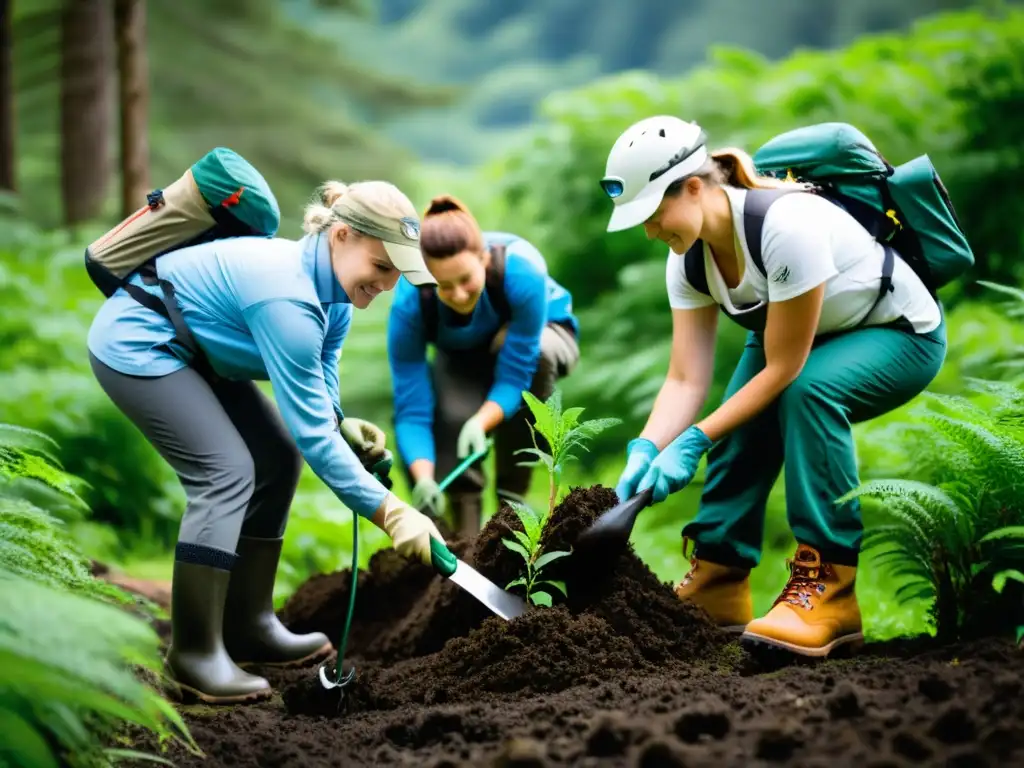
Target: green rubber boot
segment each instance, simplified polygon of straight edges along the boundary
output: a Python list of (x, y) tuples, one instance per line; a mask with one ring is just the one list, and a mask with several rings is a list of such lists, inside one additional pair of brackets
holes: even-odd
[(178, 685), (180, 699), (188, 698), (188, 693), (204, 702), (214, 704), (252, 702), (270, 698), (272, 692), (269, 682), (264, 678), (247, 673), (237, 666), (227, 652), (223, 639), (224, 608), (231, 572), (214, 567), (176, 561), (174, 565), (171, 612), (172, 626), (172, 640), (166, 658), (166, 664), (171, 677)]

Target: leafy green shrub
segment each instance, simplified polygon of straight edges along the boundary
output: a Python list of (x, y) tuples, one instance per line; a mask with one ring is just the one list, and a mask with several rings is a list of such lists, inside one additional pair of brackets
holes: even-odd
[(898, 601), (923, 599), (931, 602), (930, 616), (937, 636), (944, 639), (1015, 629), (1024, 618), (1020, 614), (1022, 594), (1017, 588), (992, 589), (999, 573), (1024, 570), (1024, 390), (1006, 382), (970, 381), (974, 397), (926, 394), (921, 397), (915, 421), (904, 425), (900, 438), (905, 460), (899, 472), (905, 479), (869, 479), (843, 498), (870, 496), (882, 501), (878, 523), (867, 527), (862, 549), (877, 550), (875, 563), (886, 569), (900, 585), (895, 594)]
[(53, 441), (38, 432), (0, 424), (0, 617), (0, 730), (5, 735), (0, 747), (0, 763), (39, 766), (105, 766), (125, 757), (146, 757), (114, 746), (126, 724), (153, 731), (161, 741), (174, 739), (196, 754), (201, 754), (177, 712), (146, 680), (158, 678), (162, 670), (159, 637), (145, 620), (125, 609), (136, 607), (151, 615), (161, 613), (155, 606), (90, 575), (89, 560), (75, 547), (64, 528), (64, 519), (85, 517), (87, 509), (74, 489), (81, 484), (60, 466)]

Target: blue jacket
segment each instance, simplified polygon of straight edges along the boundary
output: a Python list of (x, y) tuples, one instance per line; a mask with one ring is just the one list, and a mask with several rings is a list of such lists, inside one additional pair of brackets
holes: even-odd
[[(351, 320), (352, 304), (332, 272), (327, 237), (310, 235), (299, 241), (249, 237), (220, 240), (174, 251), (159, 258), (158, 271), (174, 285), (183, 317), (217, 374), (233, 380), (269, 380), (284, 421), (310, 467), (346, 506), (369, 518), (387, 495), (387, 490), (361, 463), (337, 430), (335, 418), (343, 418), (339, 400), (338, 363)], [(170, 344), (175, 334), (169, 321), (138, 303), (121, 288), (101, 305), (88, 334), (88, 348), (99, 360), (120, 373), (139, 376), (162, 376), (186, 367), (189, 352)], [(160, 288), (146, 286), (137, 274), (131, 281), (158, 296)]]
[[(505, 340), (496, 360), (494, 380), (487, 397), (501, 407), (507, 420), (523, 405), (521, 392), (530, 388), (539, 361), (541, 332), (549, 322), (566, 322), (578, 333), (578, 321), (572, 313), (572, 298), (568, 291), (549, 276), (544, 258), (528, 241), (508, 233), (488, 232), (483, 234), (487, 245), (501, 243), (506, 244), (505, 293), (512, 314)], [(388, 348), (394, 398), (397, 448), (407, 465), (418, 459), (435, 460), (433, 432), (434, 395), (426, 357), (426, 339), (418, 289), (402, 278), (396, 287), (388, 328)], [(452, 324), (454, 312), (438, 301), (437, 347), (453, 351), (486, 347), (501, 328), (501, 320), (484, 291), (467, 323)]]

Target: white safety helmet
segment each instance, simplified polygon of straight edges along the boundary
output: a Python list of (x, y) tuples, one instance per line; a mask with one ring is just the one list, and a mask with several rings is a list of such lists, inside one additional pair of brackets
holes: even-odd
[(641, 120), (628, 128), (617, 138), (608, 155), (605, 176), (600, 183), (605, 192), (614, 203), (614, 208), (607, 228), (609, 232), (624, 230), (643, 223), (658, 209), (666, 188), (676, 181), (694, 173), (704, 165), (709, 156), (706, 144), (706, 135), (699, 125), (671, 116), (660, 115)]

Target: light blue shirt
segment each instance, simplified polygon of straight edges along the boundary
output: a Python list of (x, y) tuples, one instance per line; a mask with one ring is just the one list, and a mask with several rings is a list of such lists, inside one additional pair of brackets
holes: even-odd
[[(311, 469), (344, 504), (366, 518), (372, 516), (389, 491), (366, 469), (336, 428), (336, 419), (343, 419), (339, 398), (338, 368), (342, 346), (350, 326), (352, 306), (331, 267), (327, 237), (312, 234), (299, 240), (248, 237), (217, 240), (168, 253), (157, 260), (158, 274), (174, 285), (182, 315), (191, 333), (218, 375), (235, 380), (270, 380), (282, 418)], [(163, 376), (186, 367), (190, 353), (172, 342), (174, 335), (172, 324), (119, 289), (101, 306), (89, 330), (88, 347), (99, 360), (120, 373), (138, 376)], [(159, 297), (160, 288), (145, 285), (137, 274), (130, 281)]]

